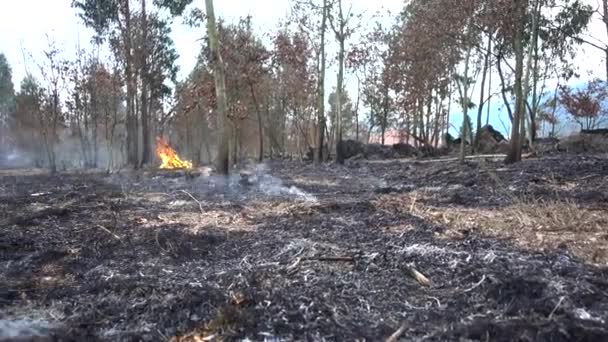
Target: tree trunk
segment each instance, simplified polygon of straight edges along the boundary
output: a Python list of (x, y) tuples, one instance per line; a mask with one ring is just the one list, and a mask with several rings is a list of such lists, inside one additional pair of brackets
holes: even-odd
[(431, 121), (432, 103), (433, 99), (432, 92), (432, 88), (429, 92), (429, 96), (427, 101), (426, 122), (425, 133), (424, 140), (428, 143), (432, 142), (431, 141), (430, 136), (431, 138)]
[(261, 111), (256, 97), (254, 88), (253, 83), (249, 79), (250, 93), (251, 91), (252, 98), (256, 112), (257, 116), (259, 135), (259, 146), (258, 161), (261, 163), (264, 157), (264, 140), (263, 123)]
[[(533, 40), (532, 42), (533, 56), (530, 57), (534, 59), (533, 72), (533, 90), (532, 107), (530, 113), (530, 121), (529, 128), (530, 144), (531, 148), (533, 143), (536, 138), (536, 116), (538, 109), (538, 102), (537, 104), (538, 92), (537, 88), (538, 86), (538, 79), (539, 75), (538, 64), (539, 59), (538, 52), (539, 52), (538, 39), (540, 32), (538, 21), (540, 20), (541, 11), (542, 7), (542, 1), (537, 0), (535, 8), (533, 27)], [(527, 93), (526, 96), (527, 99)]]
[(138, 168), (138, 134), (137, 119), (134, 107), (134, 102), (136, 94), (133, 73), (133, 65), (132, 42), (131, 37), (132, 33), (131, 16), (129, 2), (129, 0), (124, 0), (123, 13), (125, 21), (125, 29), (122, 33), (123, 35), (125, 54), (125, 77), (127, 85), (127, 104), (126, 109), (127, 113), (126, 128), (127, 156), (127, 162), (135, 168)]
[[(448, 86), (448, 103), (446, 116), (445, 121), (445, 135), (444, 139), (447, 138), (448, 133), (449, 135), (450, 124), (449, 119), (450, 121), (450, 116), (452, 100), (452, 90), (453, 92), (452, 86), (452, 82), (454, 82), (450, 80)], [(453, 77), (451, 76), (450, 75), (450, 79)]]
[(551, 137), (555, 137), (555, 129), (556, 124), (555, 115), (557, 108), (557, 101), (559, 85), (559, 78), (554, 92), (552, 114), (551, 119), (552, 117), (551, 126)]
[(484, 103), (484, 97), (485, 85), (489, 64), (489, 59), (491, 47), (491, 35), (488, 38), (488, 45), (484, 62), (482, 79), (481, 83), (481, 87), (479, 103), (477, 117), (477, 126), (476, 130), (474, 148), (475, 146), (475, 151), (478, 151), (480, 147), (480, 140), (482, 124), (482, 119)]
[(488, 46), (489, 48), (488, 52), (489, 56), (488, 71), (488, 100), (487, 107), (486, 122), (486, 126), (489, 125), (489, 121), (491, 105), (492, 91), (492, 58), (491, 60), (492, 52), (492, 39), (493, 35), (491, 32), (489, 36), (490, 41)]
[(325, 51), (325, 35), (327, 24), (328, 0), (323, 0), (322, 10), (321, 31), (321, 37), (319, 59), (320, 57), (317, 95), (317, 149), (314, 158), (314, 162), (318, 164), (323, 161), (323, 150), (325, 126), (324, 99), (325, 98), (324, 89), (326, 56)]
[(465, 66), (462, 87), (458, 82), (461, 101), (461, 105), (463, 110), (463, 121), (460, 134), (461, 141), (460, 148), (459, 161), (464, 164), (466, 152), (466, 139), (470, 129), (468, 126), (468, 111), (470, 102), (469, 95), (469, 81), (468, 77), (470, 60), (473, 45), (471, 42), (473, 26), (470, 18), (468, 26), (467, 41), (466, 40), (467, 48), (465, 58)]
[(514, 119), (513, 116), (513, 112), (510, 105), (509, 100), (506, 95), (505, 80), (502, 70), (501, 64), (502, 58), (502, 47), (500, 52), (499, 50), (497, 61), (497, 68), (501, 83), (501, 92), (503, 99), (510, 121), (513, 123)]
[(384, 85), (384, 98), (383, 111), (383, 115), (381, 119), (382, 141), (382, 145), (385, 145), (385, 135), (388, 124), (389, 105), (388, 90), (388, 86)]
[[(415, 101), (414, 107), (413, 105), (411, 116), (412, 116), (411, 124), (412, 126), (411, 132), (411, 136), (417, 136), (419, 135), (418, 131), (419, 127), (419, 122), (418, 124), (419, 117), (418, 113), (420, 104), (419, 104), (417, 98)], [(414, 147), (418, 147), (418, 141), (416, 140), (415, 139), (413, 143)]]
[(345, 39), (346, 39), (344, 30), (346, 22), (343, 16), (342, 7), (342, 1), (338, 0), (339, 14), (338, 21), (339, 19), (339, 30), (335, 32), (339, 42), (338, 64), (339, 64), (337, 80), (336, 105), (337, 105), (335, 138), (336, 150), (336, 161), (340, 164), (344, 164), (344, 157), (342, 149), (342, 103), (343, 91), (344, 69), (345, 47)]
[(521, 161), (522, 148), (520, 136), (520, 128), (524, 120), (525, 111), (524, 102), (524, 92), (522, 84), (524, 57), (524, 51), (523, 44), (526, 16), (527, 0), (514, 0), (515, 10), (514, 9), (515, 23), (514, 49), (516, 61), (515, 80), (516, 109), (513, 118), (511, 133), (511, 146), (508, 154), (505, 160), (506, 163), (513, 163)]
[(207, 28), (211, 52), (213, 56), (214, 74), (216, 93), (217, 107), (218, 139), (216, 167), (218, 174), (228, 175), (229, 171), (230, 159), (229, 153), (230, 137), (229, 122), (226, 114), (227, 106), (224, 66), (219, 45), (219, 39), (217, 30), (213, 4), (213, 0), (205, 0), (207, 16)]
[(439, 135), (441, 123), (442, 119), (443, 121), (442, 109), (442, 105), (444, 98), (442, 98), (441, 99), (439, 91), (436, 97), (438, 97), (434, 100), (436, 101), (435, 106), (436, 110), (435, 115), (435, 120), (433, 129), (433, 133), (431, 141), (432, 142), (435, 149), (437, 149), (439, 145), (439, 141), (440, 139)]
[(99, 153), (98, 140), (98, 128), (97, 113), (93, 118), (92, 136), (93, 144), (93, 156), (92, 167), (95, 168), (98, 166)]
[(146, 8), (146, 0), (141, 0), (142, 30), (142, 36), (140, 56), (140, 64), (141, 70), (140, 74), (141, 82), (141, 92), (140, 96), (141, 108), (142, 136), (142, 157), (140, 165), (148, 164), (151, 160), (151, 152), (150, 121), (148, 103), (148, 86), (149, 72), (147, 62), (147, 58), (149, 53), (148, 44), (148, 24)]
[(426, 140), (425, 124), (424, 120), (425, 118), (424, 114), (424, 110), (425, 104), (423, 99), (419, 99), (419, 104), (418, 108), (419, 118), (418, 125), (419, 123), (419, 132), (418, 136), (422, 138), (422, 140)]
[[(533, 43), (529, 44), (526, 58), (526, 68), (524, 80), (523, 91), (523, 100), (526, 104), (530, 90), (530, 84), (531, 72), (537, 72), (532, 70), (532, 64), (534, 56), (533, 54), (534, 50), (535, 41), (537, 40), (537, 26), (540, 0), (535, 1), (532, 16), (532, 42)], [(520, 117), (520, 137), (522, 147), (525, 143), (526, 137), (526, 121), (533, 116), (532, 111), (527, 111), (525, 106), (522, 113), (522, 117)], [(531, 147), (532, 143), (532, 135), (530, 135), (529, 144)], [(529, 112), (529, 116), (525, 114)], [(531, 131), (534, 128), (530, 128)]]
[(360, 90), (361, 82), (359, 77), (357, 73), (357, 98), (355, 106), (355, 115), (356, 135), (356, 141), (359, 141), (359, 114), (360, 94)]
[[(608, 0), (602, 0), (603, 10), (603, 20), (606, 27), (606, 30), (608, 34)], [(607, 81), (608, 79), (608, 48), (606, 49), (605, 50), (605, 60), (606, 76)]]
[(202, 134), (202, 138), (201, 140), (206, 153), (207, 158), (203, 161), (208, 164), (212, 163), (213, 158), (212, 156), (210, 144), (210, 130), (208, 124), (208, 117), (205, 111), (200, 109), (196, 112), (198, 112), (200, 116)]

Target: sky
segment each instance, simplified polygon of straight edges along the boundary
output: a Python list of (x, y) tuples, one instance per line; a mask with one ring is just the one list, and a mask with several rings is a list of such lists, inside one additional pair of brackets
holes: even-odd
[[(70, 5), (73, 0), (22, 0), (18, 1), (4, 1), (0, 15), (0, 52), (5, 54), (13, 70), (13, 81), (17, 90), (21, 81), (27, 72), (38, 74), (36, 60), (41, 60), (43, 51), (48, 45), (48, 39), (54, 40), (64, 51), (65, 58), (74, 59), (76, 46), (86, 47), (90, 45), (91, 30), (83, 26), (75, 11)], [(239, 17), (252, 15), (254, 27), (261, 33), (270, 31), (276, 28), (279, 21), (288, 15), (292, 0), (215, 0), (216, 16), (222, 17), (229, 22), (236, 22)], [(173, 37), (179, 56), (180, 78), (185, 77), (194, 66), (200, 47), (200, 38), (204, 36), (204, 28), (193, 28), (183, 24), (181, 18), (176, 18), (173, 25)], [(597, 49), (585, 46), (581, 48), (575, 64), (579, 69), (582, 79), (570, 81), (573, 84), (580, 84), (594, 77), (605, 78), (604, 55)], [(346, 7), (352, 5), (353, 13), (364, 13), (367, 18), (378, 11), (385, 13), (389, 10), (393, 13), (397, 13), (403, 8), (404, 0), (343, 0)], [(505, 112), (500, 110), (502, 102), (499, 96), (491, 101), (493, 127), (503, 131), (509, 126), (501, 124), (509, 121)], [(601, 42), (608, 42), (608, 36), (599, 16), (594, 16), (588, 31), (588, 38)], [(335, 67), (330, 67), (327, 74), (326, 89), (332, 89), (336, 84)], [(347, 90), (354, 98), (357, 90), (355, 79), (347, 77)], [(454, 126), (463, 117), (455, 108), (451, 116)], [(584, 0), (595, 8), (600, 8), (599, 0)], [(193, 6), (204, 7), (204, 0), (194, 0)], [(478, 86), (473, 92), (474, 100), (479, 91)], [(555, 83), (549, 82), (548, 87), (554, 87)], [(498, 75), (493, 75), (493, 80), (498, 80)]]
[[(83, 26), (75, 11), (70, 5), (73, 0), (20, 0), (3, 5), (0, 15), (0, 51), (6, 55), (13, 70), (13, 78), (16, 88), (26, 73), (26, 68), (29, 72), (36, 73), (37, 66), (29, 55), (33, 54), (33, 59), (41, 58), (41, 53), (47, 46), (47, 35), (65, 50), (66, 57), (73, 56), (77, 46), (86, 47), (90, 45), (91, 30)], [(252, 15), (254, 27), (260, 32), (267, 32), (276, 28), (280, 20), (286, 18), (289, 13), (291, 0), (215, 0), (216, 16), (221, 17), (230, 22), (235, 22), (241, 17)], [(172, 27), (174, 40), (179, 56), (180, 76), (185, 77), (193, 67), (200, 49), (200, 38), (204, 36), (204, 27), (194, 28), (184, 24), (182, 18), (176, 18)], [(345, 4), (352, 3), (354, 12), (374, 13), (380, 10), (387, 9), (397, 13), (402, 7), (403, 0), (386, 0), (371, 2), (364, 0), (345, 0)], [(194, 0), (192, 6), (204, 7), (204, 0)], [(22, 48), (26, 51), (25, 63)]]

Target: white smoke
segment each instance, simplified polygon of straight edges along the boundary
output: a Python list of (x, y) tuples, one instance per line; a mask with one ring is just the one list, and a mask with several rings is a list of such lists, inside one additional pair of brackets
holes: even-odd
[(305, 202), (316, 203), (318, 202), (317, 198), (313, 195), (293, 185), (289, 186), (284, 185), (282, 180), (269, 174), (268, 172), (269, 168), (266, 164), (259, 164), (255, 166), (252, 181), (255, 185), (258, 191), (267, 195), (272, 196), (286, 197)]
[(0, 341), (21, 340), (34, 340), (37, 338), (42, 338), (49, 335), (54, 326), (48, 322), (40, 320), (26, 319), (18, 319), (14, 320), (0, 319)]

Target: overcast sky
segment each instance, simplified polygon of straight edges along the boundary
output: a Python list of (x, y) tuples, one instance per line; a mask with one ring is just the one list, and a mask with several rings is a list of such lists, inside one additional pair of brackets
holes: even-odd
[[(25, 65), (21, 47), (36, 58), (40, 58), (40, 54), (47, 46), (47, 34), (55, 40), (65, 51), (66, 57), (73, 56), (76, 45), (87, 46), (92, 33), (90, 29), (83, 26), (70, 5), (73, 0), (21, 0), (3, 4), (0, 18), (0, 51), (6, 55), (13, 70), (13, 78), (16, 88), (25, 74), (27, 66), (30, 72), (35, 73), (36, 66), (26, 57)], [(252, 15), (254, 26), (261, 32), (267, 32), (276, 28), (279, 21), (289, 14), (290, 0), (224, 0), (215, 2), (216, 15), (234, 23), (240, 17)], [(173, 27), (173, 37), (179, 54), (180, 76), (184, 76), (191, 70), (200, 49), (200, 42), (196, 40), (204, 36), (204, 28), (192, 28), (182, 23), (182, 19), (176, 18)], [(384, 0), (380, 1), (352, 0), (354, 11), (372, 13), (386, 8), (395, 12), (400, 11), (403, 0)], [(204, 0), (194, 0), (193, 6), (204, 7)]]
[[(36, 59), (42, 59), (41, 54), (47, 45), (47, 34), (54, 39), (65, 52), (65, 56), (69, 59), (74, 57), (76, 45), (87, 46), (91, 36), (91, 31), (83, 26), (70, 5), (73, 0), (26, 0), (12, 1), (4, 0), (0, 13), (0, 51), (5, 54), (13, 70), (13, 79), (16, 91), (27, 70), (37, 75), (37, 67), (29, 57), (22, 54), (22, 47)], [(261, 32), (267, 32), (276, 28), (279, 21), (287, 16), (290, 6), (290, 0), (215, 0), (216, 14), (230, 22), (247, 15), (252, 15), (254, 26)], [(199, 38), (204, 36), (204, 28), (192, 28), (182, 24), (182, 20), (177, 18), (173, 26), (173, 37), (179, 54), (180, 78), (188, 74), (194, 64), (200, 48)], [(576, 84), (593, 77), (606, 77), (602, 53), (598, 49), (583, 47), (576, 62), (583, 79), (571, 81)], [(402, 8), (404, 0), (344, 0), (347, 6), (352, 3), (355, 14), (365, 11), (369, 15), (379, 11), (390, 11), (397, 14)], [(589, 36), (602, 42), (608, 42), (605, 27), (597, 15), (589, 28)], [(335, 76), (331, 69), (328, 75), (328, 90), (335, 85)], [(356, 92), (356, 85), (350, 81), (347, 88), (352, 93)], [(204, 0), (195, 0), (193, 5), (204, 8)], [(593, 6), (599, 8), (599, 0), (585, 0)]]

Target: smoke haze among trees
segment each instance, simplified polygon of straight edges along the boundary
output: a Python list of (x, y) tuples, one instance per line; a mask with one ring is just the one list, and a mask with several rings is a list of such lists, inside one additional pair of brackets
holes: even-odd
[[(21, 47), (0, 47), (21, 55), (26, 76), (14, 82), (15, 64), (0, 53), (0, 122), (2, 163), (46, 166), (52, 171), (69, 167), (117, 169), (126, 166), (137, 168), (159, 164), (154, 148), (158, 138), (167, 138), (193, 165), (210, 165), (220, 159), (223, 171), (245, 159), (286, 157), (344, 162), (342, 150), (343, 140), (378, 141), (384, 145), (391, 135), (412, 146), (439, 149), (446, 141), (447, 135), (460, 135), (460, 159), (477, 148), (483, 126), (490, 124), (510, 137), (511, 148), (508, 161), (519, 161), (522, 145), (533, 144), (537, 138), (568, 132), (567, 126), (585, 129), (599, 128), (606, 124), (605, 89), (608, 67), (583, 76), (580, 66), (589, 53), (606, 58), (608, 41), (594, 35), (597, 18), (605, 13), (583, 1), (550, 0), (460, 1), (441, 0), (404, 2), (393, 12), (362, 7), (345, 0), (300, 0), (289, 3), (286, 15), (272, 28), (261, 31), (255, 15), (225, 21), (223, 12), (209, 18), (210, 5), (183, 0), (75, 0), (69, 6), (92, 41), (70, 47), (57, 43), (59, 38), (48, 32), (42, 51), (32, 51), (25, 40)], [(199, 34), (195, 66), (184, 71), (173, 31), (178, 21)]]

